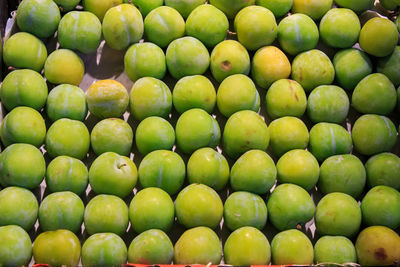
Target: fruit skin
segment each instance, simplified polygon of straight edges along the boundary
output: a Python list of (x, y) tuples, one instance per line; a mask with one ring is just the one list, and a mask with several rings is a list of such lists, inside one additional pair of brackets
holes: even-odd
[(199, 226), (205, 226), (215, 229), (219, 224), (223, 215), (223, 204), (218, 194), (211, 188), (202, 184), (191, 184), (183, 189), (178, 195), (175, 201), (175, 211), (178, 221), (187, 228), (191, 228)]
[(322, 164), (320, 168), (320, 177), (318, 183), (318, 189), (324, 194), (336, 192), (340, 192), (345, 193), (357, 199), (363, 191), (366, 181), (366, 172), (364, 167), (361, 161), (356, 156), (347, 154), (349, 155), (340, 155), (332, 156), (325, 160)]
[(387, 57), (379, 59), (377, 65), (377, 72), (381, 73), (387, 76), (395, 86), (399, 86), (400, 84), (400, 74), (399, 70), (400, 60), (400, 46), (396, 46), (392, 54)]
[(102, 233), (107, 232), (114, 233), (120, 236), (125, 233), (128, 226), (129, 219), (128, 218), (128, 208), (124, 201), (118, 197), (110, 195), (106, 195), (102, 194), (97, 196), (90, 200), (85, 209), (84, 218), (84, 222), (86, 230), (89, 235), (92, 235), (96, 233)]
[(163, 81), (153, 78), (149, 77), (145, 77), (136, 81), (133, 86), (129, 98), (129, 102), (131, 114), (133, 115), (136, 120), (140, 121), (148, 117), (155, 116), (166, 118), (170, 114), (172, 107), (172, 97), (171, 92), (167, 85)]
[(108, 79), (98, 81), (91, 85), (86, 93), (87, 97), (88, 106), (90, 113), (97, 117), (101, 119), (114, 117), (115, 118), (121, 117), (125, 112), (128, 106), (129, 101), (129, 97), (128, 92), (122, 84), (117, 81)]
[(127, 248), (123, 240), (119, 236), (112, 233), (99, 233), (91, 236), (86, 240), (82, 247), (82, 266), (119, 266), (126, 263), (127, 259)]
[(337, 86), (333, 85), (323, 85), (314, 89), (310, 94), (308, 98), (307, 108), (307, 112), (310, 119), (315, 123), (323, 122), (336, 123), (342, 123), (346, 118), (349, 112), (350, 104), (349, 98), (346, 93), (343, 89)]
[(143, 17), (146, 17), (149, 12), (158, 7), (163, 5), (164, 0), (132, 0), (132, 4), (133, 4), (138, 7)]
[(343, 193), (330, 193), (323, 197), (319, 202), (316, 209), (315, 220), (317, 230), (320, 234), (325, 235), (341, 236), (352, 237), (358, 233), (361, 223), (362, 218), (361, 209), (355, 199), (348, 195)]
[(45, 122), (43, 118), (39, 112), (34, 109), (27, 107), (22, 106), (14, 109), (6, 115), (1, 124), (0, 133), (1, 140), (4, 145), (8, 146), (15, 143), (24, 143), (31, 144), (39, 148), (44, 142), (46, 134), (46, 127)]
[(203, 0), (165, 0), (165, 5), (168, 6), (169, 6), (177, 10), (182, 16), (182, 17), (186, 19), (193, 10), (197, 7), (203, 4), (207, 1)]
[(351, 9), (357, 13), (360, 13), (368, 9), (373, 5), (374, 1), (375, 0), (335, 0), (335, 3), (340, 6), (342, 7)]
[(212, 5), (208, 4), (204, 4), (197, 7), (191, 12), (186, 21), (185, 28), (186, 33), (188, 36), (192, 36), (198, 39), (206, 46), (210, 48), (214, 47), (225, 39), (227, 35), (227, 31), (229, 30), (229, 22), (225, 14), (217, 8)]
[(81, 160), (85, 157), (89, 150), (90, 144), (90, 139), (89, 132), (86, 126), (80, 121), (73, 120), (67, 119), (60, 119), (53, 123), (50, 127), (48, 131), (46, 136), (45, 145), (47, 152), (52, 158), (63, 155), (73, 157)]
[(292, 65), (292, 72), (291, 77), (302, 85), (305, 91), (308, 92), (321, 85), (330, 85), (334, 81), (335, 73), (334, 67), (328, 56), (323, 52), (319, 50), (314, 49), (300, 54), (293, 60)]
[(360, 50), (353, 48), (341, 50), (335, 54), (333, 61), (334, 66), (335, 70), (336, 80), (341, 87), (346, 90), (352, 91), (361, 80), (367, 76), (372, 73), (373, 67), (371, 61), (366, 53)]
[(258, 112), (260, 105), (260, 96), (255, 85), (251, 79), (247, 76), (242, 74), (236, 74), (230, 76), (223, 80), (218, 89), (217, 94), (217, 103), (218, 109), (224, 116), (228, 118), (235, 113), (242, 110), (250, 110)]
[(168, 46), (173, 40), (183, 37), (185, 32), (185, 22), (183, 18), (179, 13), (179, 12), (172, 8), (167, 6), (161, 6), (154, 9), (148, 14), (144, 20), (144, 26), (145, 34), (149, 41), (163, 48)]
[(370, 226), (375, 225), (380, 225), (388, 227), (393, 229), (397, 229), (400, 225), (400, 194), (397, 190), (387, 186), (381, 185), (373, 188), (366, 194), (361, 203), (361, 208), (363, 217), (363, 221), (366, 225)]
[(171, 228), (173, 224), (175, 211), (174, 210), (174, 204), (169, 194), (161, 189), (153, 187), (142, 189), (137, 193), (132, 200), (129, 207), (129, 216), (132, 227), (136, 233), (141, 233), (151, 229), (159, 229), (168, 232)]
[(143, 232), (135, 237), (131, 243), (128, 250), (128, 262), (136, 262), (140, 264), (169, 264), (172, 262), (173, 254), (173, 245), (168, 237), (165, 233), (160, 230), (154, 229)]
[(394, 146), (396, 142), (397, 136), (397, 131), (392, 121), (388, 118), (384, 116), (372, 115), (364, 115), (357, 119), (353, 126), (352, 135), (354, 146), (356, 150), (360, 153), (364, 155), (372, 155), (377, 154), (383, 152), (387, 152), (391, 150)]
[(151, 77), (159, 79), (163, 79), (166, 73), (166, 61), (164, 53), (162, 49), (156, 45), (148, 42), (134, 44), (129, 47), (124, 57), (124, 63), (125, 71), (129, 78), (134, 82), (143, 77)]
[(398, 31), (396, 25), (391, 21), (387, 19), (379, 17), (375, 17), (367, 21), (367, 23), (362, 27), (359, 38), (359, 42), (360, 46), (364, 51), (373, 56), (380, 57), (384, 57), (390, 55), (394, 50), (398, 42)]
[(168, 121), (162, 118), (158, 117), (149, 117), (140, 122), (140, 123), (136, 130), (136, 146), (141, 154), (144, 155), (156, 150), (171, 150), (175, 142), (175, 133), (174, 129)]
[(89, 182), (93, 191), (98, 194), (110, 194), (115, 195), (121, 198), (124, 198), (131, 194), (137, 182), (137, 168), (131, 159), (113, 152), (105, 152), (95, 159), (89, 170)]
[(397, 177), (400, 177), (400, 159), (397, 155), (390, 153), (382, 153), (376, 155), (372, 157), (366, 162), (365, 166), (367, 174), (367, 179), (368, 183), (371, 188), (380, 185), (384, 185), (389, 186), (395, 189), (400, 190), (400, 179)]
[(171, 195), (173, 195), (177, 193), (183, 185), (186, 173), (185, 163), (180, 156), (176, 153), (171, 151), (165, 150), (156, 150), (146, 155), (141, 162), (139, 166), (139, 172), (138, 170), (140, 184), (141, 184), (143, 188), (152, 187), (157, 187), (162, 189)]
[(115, 7), (110, 8), (106, 13), (103, 20), (102, 26), (102, 30), (104, 38), (109, 46), (114, 49), (119, 50), (123, 50), (127, 48), (130, 44), (139, 42), (143, 35), (144, 31), (144, 25), (142, 16), (139, 10), (134, 6), (130, 4), (122, 4)]
[(246, 191), (257, 194), (265, 194), (272, 188), (275, 183), (277, 174), (277, 170), (275, 166), (274, 162), (270, 156), (266, 152), (259, 150), (250, 150), (242, 155), (234, 164), (231, 169), (230, 180), (231, 187), (236, 191)]
[(255, 228), (251, 227), (243, 227), (238, 229), (231, 234), (226, 241), (224, 247), (224, 251), (225, 263), (227, 264), (239, 266), (258, 265), (265, 265), (270, 263), (271, 255), (271, 249), (268, 240), (262, 232)]
[(223, 134), (223, 146), (228, 156), (234, 159), (239, 157), (246, 152), (253, 149), (266, 150), (268, 147), (270, 140), (270, 136), (268, 128), (262, 117), (253, 111), (246, 110), (237, 112), (229, 118), (225, 126)]
[(107, 11), (111, 8), (115, 6), (117, 6), (123, 3), (123, 0), (83, 0), (82, 2), (84, 9), (85, 10), (90, 12), (97, 16), (100, 21), (103, 21), (103, 19)]
[(296, 55), (301, 52), (310, 50), (315, 48), (318, 43), (319, 37), (319, 31), (317, 26), (313, 20), (308, 16), (304, 14), (294, 14), (289, 16), (282, 19), (278, 26), (278, 38), (280, 45), (285, 52), (291, 55)]
[(70, 231), (76, 233), (81, 230), (81, 226), (83, 221), (84, 211), (84, 205), (81, 199), (76, 194), (66, 191), (68, 192), (61, 192), (53, 193), (44, 198), (40, 205), (39, 212), (39, 224), (43, 232), (44, 231), (53, 231), (59, 229), (65, 229)]
[(77, 266), (79, 262), (81, 250), (81, 246), (79, 240), (74, 233), (68, 230), (57, 230), (55, 231), (50, 231), (41, 233), (35, 240), (33, 244), (33, 255), (35, 263), (41, 263), (48, 264), (52, 266)]
[(46, 47), (42, 41), (33, 35), (25, 32), (18, 32), (10, 37), (5, 43), (3, 49), (3, 58), (5, 65), (20, 69), (31, 69), (37, 72), (41, 72), (45, 63), (47, 56), (47, 51)]
[(218, 237), (213, 230), (206, 227), (197, 227), (188, 230), (183, 233), (176, 243), (174, 249), (174, 264), (194, 264), (192, 263), (201, 264), (219, 264), (221, 260), (222, 256), (222, 248)]
[(229, 19), (233, 19), (238, 12), (245, 7), (248, 6), (255, 4), (255, 0), (242, 1), (240, 0), (211, 0), (208, 2), (212, 5), (213, 5), (225, 13)]
[(341, 154), (347, 154), (351, 152), (352, 146), (352, 139), (350, 133), (346, 129), (339, 125), (332, 123), (319, 123), (314, 125), (310, 131), (310, 136), (309, 147), (310, 151), (317, 159), (320, 163), (330, 156)]
[(254, 227), (261, 230), (265, 227), (267, 220), (267, 208), (265, 203), (263, 199), (259, 196), (255, 194), (247, 192), (235, 192), (226, 199), (224, 206), (224, 223), (230, 231), (234, 231), (242, 227), (249, 226)]
[(208, 68), (210, 63), (210, 56), (208, 51), (206, 47), (197, 39), (193, 37), (187, 36), (175, 40), (170, 43), (167, 49), (166, 54), (166, 62), (169, 73), (176, 79), (179, 79), (186, 76), (196, 75), (200, 75), (204, 73)]
[(272, 240), (271, 245), (272, 263), (277, 265), (290, 264), (302, 264), (309, 265), (313, 264), (314, 255), (312, 243), (306, 235), (298, 230), (294, 229), (284, 231), (276, 235)]
[(129, 156), (132, 147), (133, 139), (133, 133), (132, 129), (128, 123), (121, 119), (113, 118), (105, 119), (96, 124), (91, 133), (91, 145), (96, 155), (100, 155), (106, 152), (114, 152), (119, 154), (123, 156)]
[(63, 84), (56, 87), (51, 90), (48, 96), (46, 106), (46, 113), (49, 118), (53, 121), (63, 118), (68, 118), (70, 119), (84, 121), (87, 115), (88, 110), (86, 100), (86, 96), (82, 89), (76, 86), (67, 84)]
[(191, 109), (182, 114), (177, 121), (175, 130), (176, 132), (176, 139), (178, 147), (186, 154), (190, 154), (196, 150), (203, 147), (208, 147), (215, 148), (219, 143), (221, 135), (219, 126), (217, 122), (214, 117), (213, 117), (202, 109)]
[(211, 148), (202, 148), (195, 151), (191, 156), (188, 161), (187, 166), (187, 175), (189, 183), (201, 183), (209, 186), (218, 191), (224, 189), (229, 179), (229, 175), (230, 171), (228, 162), (224, 156)]
[(18, 26), (21, 31), (31, 33), (40, 38), (46, 38), (52, 36), (56, 31), (60, 21), (61, 16), (60, 11), (58, 7), (53, 1), (49, 0), (24, 0), (24, 2), (19, 5), (17, 12), (16, 18)]
[(357, 263), (357, 256), (355, 248), (352, 242), (348, 238), (341, 236), (323, 236), (316, 242), (314, 248), (315, 261), (318, 265), (318, 263), (324, 263), (329, 262), (338, 264), (353, 263)]
[(251, 74), (256, 84), (261, 87), (267, 89), (276, 81), (281, 79), (285, 79), (289, 77), (291, 72), (291, 65), (287, 57), (279, 48), (272, 46), (268, 46), (259, 49), (253, 57)]
[(293, 80), (287, 79), (282, 79), (273, 83), (267, 92), (266, 97), (266, 108), (268, 115), (271, 119), (276, 119), (282, 117), (289, 116), (298, 117), (302, 117), (306, 110), (307, 106), (307, 97), (304, 90), (300, 84)]
[(301, 13), (305, 14), (309, 16), (314, 20), (318, 20), (320, 19), (332, 8), (333, 0), (293, 0), (292, 13)]
[(400, 20), (398, 16), (395, 22), (396, 25), (399, 32), (400, 32)]
[[(33, 227), (37, 219), (39, 206), (36, 198), (31, 191), (23, 188), (11, 186), (12, 187), (7, 187), (0, 191), (0, 211), (2, 215), (0, 219), (0, 226), (9, 225), (16, 225), (22, 227), (26, 231), (30, 231)], [(2, 226), (0, 229), (4, 229)], [(0, 250), (0, 256), (2, 251)], [(1, 261), (1, 255), (0, 257), (0, 263)]]
[(199, 108), (203, 109), (209, 113), (213, 111), (217, 100), (216, 93), (214, 86), (208, 78), (204, 76), (200, 75), (196, 75), (192, 76), (188, 76), (184, 77), (177, 82), (173, 90), (173, 104), (175, 109), (181, 114), (188, 110), (195, 108)]
[(44, 177), (46, 169), (46, 164), (41, 151), (32, 145), (20, 143), (22, 144), (14, 144), (7, 147), (2, 153), (0, 159), (0, 182), (2, 186), (17, 186), (32, 189), (40, 185)]
[(325, 14), (320, 23), (319, 27), (322, 40), (327, 44), (332, 47), (341, 48), (351, 48), (358, 40), (359, 35), (361, 28), (360, 20), (356, 14), (352, 10), (343, 8), (336, 8), (330, 10)]
[(293, 0), (256, 0), (256, 5), (262, 6), (269, 9), (274, 15), (277, 18), (281, 17), (285, 15), (289, 12), (292, 7), (293, 3)]
[(364, 266), (386, 266), (396, 264), (400, 259), (400, 238), (397, 233), (389, 228), (382, 226), (372, 226), (367, 228), (366, 228), (360, 233), (358, 237), (355, 245), (358, 257), (359, 263)]
[(279, 183), (291, 183), (300, 186), (306, 190), (309, 191), (314, 188), (319, 178), (320, 171), (318, 162), (314, 156), (309, 152), (305, 150), (300, 149), (296, 149), (288, 152), (281, 156), (276, 165), (277, 171), (277, 176)]
[(58, 40), (61, 47), (73, 50), (77, 50), (83, 53), (87, 54), (92, 53), (96, 51), (100, 44), (101, 38), (101, 23), (97, 17), (93, 13), (84, 11), (71, 11), (62, 17), (58, 29)]
[(79, 0), (53, 0), (59, 7), (60, 11), (63, 12), (68, 12), (74, 9), (80, 2)]
[(232, 40), (225, 40), (216, 45), (213, 50), (211, 54), (211, 62), (210, 66), (211, 72), (214, 78), (220, 83), (227, 77), (234, 74), (243, 74), (248, 75), (250, 71), (250, 58), (248, 53), (246, 49), (239, 42)]
[(44, 70), (44, 74), (48, 81), (54, 84), (70, 84), (78, 86), (81, 82), (83, 78), (85, 70), (84, 64), (81, 58), (76, 54), (72, 51), (67, 49), (58, 49), (51, 53), (48, 57), (45, 63)]
[(0, 227), (0, 239), (3, 241), (0, 245), (0, 265), (5, 267), (10, 266), (27, 266), (32, 256), (32, 243), (30, 238), (28, 234), (21, 227), (13, 225), (6, 226)]
[(71, 157), (65, 156), (58, 156), (50, 162), (47, 168), (46, 175), (46, 185), (50, 192), (55, 192), (70, 191), (80, 196), (86, 189), (88, 184), (88, 171), (86, 165), (81, 161), (77, 159)]
[[(259, 6), (249, 6), (242, 9), (236, 16), (234, 22), (234, 27), (238, 37), (239, 42), (245, 46), (249, 50), (256, 50), (264, 46), (270, 45), (277, 37), (277, 26), (275, 18), (273, 14), (269, 9)], [(254, 27), (255, 24), (258, 27)]]

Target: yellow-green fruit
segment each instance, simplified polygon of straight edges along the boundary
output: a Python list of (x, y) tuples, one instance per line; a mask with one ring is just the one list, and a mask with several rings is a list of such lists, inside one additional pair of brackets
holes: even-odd
[(262, 6), (269, 9), (277, 18), (285, 15), (289, 12), (292, 7), (293, 3), (293, 0), (256, 0), (256, 4), (260, 6)]
[(320, 264), (324, 264), (328, 262), (338, 264), (357, 263), (357, 258), (356, 251), (352, 241), (345, 237), (341, 236), (324, 236), (318, 240), (315, 244), (314, 248), (315, 262)]
[[(163, 5), (164, 0), (131, 0), (132, 5), (133, 4), (138, 7), (143, 17), (146, 17), (148, 13), (154, 9)], [(131, 2), (125, 0), (124, 2)]]
[(21, 227), (13, 225), (6, 226), (0, 227), (0, 238), (2, 241), (0, 244), (0, 266), (28, 266), (32, 256), (32, 243), (30, 238), (28, 234)]
[(94, 14), (98, 17), (100, 21), (102, 21), (107, 11), (111, 8), (115, 6), (119, 5), (123, 3), (123, 0), (83, 0), (82, 2), (84, 9), (85, 10), (90, 12)]
[(187, 18), (192, 11), (197, 7), (205, 3), (207, 1), (205, 0), (165, 0), (165, 5), (168, 6), (169, 6), (175, 9), (185, 18)]
[(53, 0), (59, 7), (61, 12), (68, 12), (74, 9), (80, 2), (80, 0)]
[(293, 3), (292, 12), (295, 13), (301, 13), (305, 14), (309, 16), (314, 20), (318, 20), (322, 18), (331, 8), (333, 3), (333, 0), (294, 0)]
[(209, 0), (210, 4), (213, 5), (224, 12), (227, 16), (229, 19), (233, 19), (238, 12), (245, 7), (253, 5), (255, 2), (255, 0), (244, 0), (246, 1), (240, 0)]

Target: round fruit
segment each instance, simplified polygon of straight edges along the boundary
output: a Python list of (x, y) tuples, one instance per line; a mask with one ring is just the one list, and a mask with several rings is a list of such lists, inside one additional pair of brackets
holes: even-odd
[(372, 157), (367, 161), (365, 165), (367, 176), (368, 183), (371, 188), (380, 185), (384, 185), (392, 187), (400, 191), (400, 159), (397, 155), (390, 153), (382, 153)]
[(357, 13), (360, 13), (368, 9), (373, 5), (374, 1), (375, 0), (335, 0), (335, 3), (340, 6), (342, 7), (351, 9)]
[(32, 256), (32, 243), (30, 238), (28, 234), (21, 228), (17, 226), (13, 225), (6, 226), (0, 227), (0, 238), (2, 241), (0, 245), (0, 266), (28, 266)]
[(90, 12), (97, 16), (100, 21), (102, 21), (107, 11), (111, 8), (121, 4), (125, 1), (121, 0), (83, 0), (82, 2), (84, 9), (85, 10)]
[(132, 0), (132, 4), (133, 4), (138, 7), (143, 17), (146, 17), (148, 13), (154, 9), (163, 5), (164, 0)]
[(392, 54), (384, 58), (380, 58), (377, 63), (377, 72), (381, 73), (387, 76), (395, 86), (399, 86), (400, 84), (400, 76), (399, 72), (400, 58), (400, 46), (396, 46)]
[(309, 16), (314, 20), (318, 20), (320, 19), (332, 8), (333, 0), (293, 0), (292, 14), (293, 13), (301, 13), (305, 14)]
[(281, 17), (285, 15), (289, 12), (292, 7), (293, 3), (293, 0), (256, 0), (256, 4), (260, 6), (262, 6), (269, 9), (277, 18)]
[(255, 4), (255, 0), (248, 0), (244, 1), (240, 0), (210, 0), (209, 3), (214, 6), (221, 10), (226, 14), (229, 19), (233, 19), (238, 12), (245, 7), (248, 6)]
[(322, 236), (315, 244), (314, 249), (315, 261), (317, 264), (321, 263), (323, 264), (328, 262), (338, 264), (353, 263), (357, 263), (357, 256), (355, 248), (352, 242), (348, 238), (340, 236)]
[(60, 11), (63, 12), (68, 12), (74, 9), (80, 2), (80, 0), (53, 0), (59, 7)]
[(205, 3), (207, 1), (203, 0), (165, 0), (165, 5), (168, 6), (169, 6), (175, 9), (185, 18), (187, 18), (195, 8)]

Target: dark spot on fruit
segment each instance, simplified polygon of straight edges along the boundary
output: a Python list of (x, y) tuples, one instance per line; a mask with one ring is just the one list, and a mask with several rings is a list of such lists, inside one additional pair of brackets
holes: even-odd
[(384, 248), (377, 248), (374, 253), (374, 257), (378, 260), (384, 260), (388, 257), (387, 256), (386, 252)]
[(326, 74), (326, 70), (324, 70), (322, 74), (325, 75)]
[(249, 145), (250, 143), (250, 141), (248, 140), (246, 140), (246, 144)]
[(120, 168), (124, 167), (128, 165), (124, 163), (125, 164), (120, 164), (118, 165), (118, 169), (122, 169)]
[(230, 61), (226, 60), (226, 61), (221, 62), (220, 67), (223, 71), (230, 71), (232, 69), (232, 65)]
[(299, 98), (297, 94), (298, 93), (295, 93), (295, 97), (297, 102), (299, 102)]

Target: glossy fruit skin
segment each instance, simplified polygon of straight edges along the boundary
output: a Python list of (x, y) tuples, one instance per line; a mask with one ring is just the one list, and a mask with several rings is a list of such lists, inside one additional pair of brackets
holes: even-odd
[(0, 238), (2, 241), (0, 245), (0, 265), (5, 267), (12, 266), (21, 266), (23, 265), (27, 266), (32, 256), (32, 243), (30, 238), (26, 231), (20, 227), (15, 225), (6, 226), (0, 227)]
[(326, 159), (322, 164), (320, 168), (320, 177), (318, 183), (318, 187), (321, 192), (325, 194), (336, 192), (340, 192), (348, 194), (355, 198), (359, 197), (363, 190), (366, 182), (366, 172), (364, 167), (361, 161), (356, 156), (347, 154), (348, 155), (340, 155), (332, 156)]
[(338, 264), (351, 263), (349, 262), (356, 263), (357, 261), (357, 256), (355, 248), (352, 242), (348, 238), (341, 236), (323, 236), (317, 241), (314, 247), (315, 263), (323, 263), (330, 262)]
[(103, 19), (107, 11), (111, 8), (115, 6), (119, 5), (123, 3), (123, 0), (83, 0), (82, 2), (84, 9), (85, 10), (90, 12), (97, 16), (100, 21), (103, 21)]
[(144, 17), (146, 17), (149, 12), (158, 7), (162, 6), (164, 1), (162, 0), (132, 0), (132, 4), (133, 4), (138, 7), (144, 19)]
[(187, 228), (191, 228), (199, 226), (205, 226), (215, 229), (219, 224), (223, 215), (223, 204), (218, 194), (211, 188), (202, 184), (191, 184), (183, 189), (178, 195), (175, 201), (175, 212), (179, 222)]
[(46, 38), (52, 36), (56, 31), (60, 21), (61, 16), (60, 11), (58, 7), (53, 1), (49, 0), (24, 0), (24, 2), (19, 5), (16, 18), (18, 26), (21, 31), (28, 32), (33, 34), (39, 38)]
[(310, 0), (312, 1), (306, 0), (294, 0), (293, 3), (292, 12), (295, 13), (301, 13), (305, 14), (309, 16), (314, 20), (318, 20), (320, 19), (332, 8), (333, 0)]
[(366, 162), (365, 166), (367, 173), (367, 179), (368, 183), (371, 188), (379, 185), (383, 185), (391, 187), (398, 190), (400, 189), (400, 179), (397, 177), (400, 177), (400, 159), (397, 155), (390, 153), (382, 153), (376, 155), (372, 157)]
[(187, 230), (183, 233), (176, 243), (174, 247), (174, 263), (177, 264), (209, 264), (207, 263), (215, 264), (219, 264), (221, 260), (222, 256), (222, 248), (218, 237), (213, 230), (207, 227), (198, 227)]
[(400, 261), (400, 238), (397, 233), (389, 228), (382, 226), (370, 226), (372, 227), (365, 228), (359, 235), (356, 241), (355, 247), (357, 252), (358, 258), (359, 263), (364, 266), (387, 266), (395, 264)]
[[(2, 215), (0, 219), (0, 226), (11, 225), (16, 225), (21, 227), (26, 231), (30, 231), (33, 227), (37, 219), (39, 206), (36, 198), (31, 191), (23, 188), (10, 186), (0, 191), (0, 211)], [(1, 256), (1, 249), (0, 254)]]
[(41, 263), (48, 264), (52, 266), (77, 266), (79, 262), (81, 251), (81, 246), (79, 240), (75, 234), (68, 230), (57, 230), (55, 231), (50, 231), (41, 233), (35, 240), (33, 244), (33, 255), (35, 263)]
[(151, 229), (158, 229), (167, 232), (171, 229), (175, 217), (174, 204), (169, 194), (161, 189), (153, 187), (149, 187), (142, 190), (137, 193), (132, 200), (129, 207), (129, 216), (132, 227), (136, 233), (141, 233)]
[(173, 245), (170, 240), (168, 236), (162, 230), (153, 229), (144, 232), (135, 237), (131, 243), (128, 250), (128, 262), (136, 262), (140, 264), (169, 264), (172, 262), (173, 254)]
[(139, 181), (143, 188), (152, 187), (157, 187), (162, 189), (171, 195), (177, 194), (181, 188), (184, 182), (186, 171), (185, 164), (181, 157), (176, 153), (171, 151), (165, 150), (157, 150), (152, 152), (151, 152), (144, 157), (139, 166), (138, 175), (139, 173)]
[(272, 263), (277, 265), (292, 264), (302, 264), (309, 265), (313, 263), (314, 256), (312, 243), (306, 235), (298, 230), (294, 229), (284, 231), (276, 235), (272, 240), (271, 245)]
[(360, 13), (368, 9), (373, 5), (374, 1), (375, 0), (335, 0), (335, 3), (340, 6), (346, 8), (352, 9), (354, 12), (359, 13)]
[(81, 230), (81, 226), (83, 221), (84, 211), (84, 205), (81, 199), (76, 194), (66, 191), (68, 192), (61, 192), (53, 193), (44, 198), (40, 205), (39, 212), (39, 224), (43, 232), (44, 231), (52, 231), (60, 229), (65, 229), (70, 231), (76, 233)]
[(168, 6), (169, 6), (177, 10), (182, 16), (182, 17), (186, 19), (191, 13), (195, 8), (203, 4), (205, 4), (206, 0), (165, 0), (165, 5)]
[(238, 229), (231, 234), (226, 241), (224, 245), (224, 259), (226, 264), (234, 265), (239, 266), (258, 265), (262, 265), (269, 264), (271, 259), (271, 249), (268, 240), (262, 232), (255, 228), (251, 227), (243, 227)]
[(0, 159), (0, 182), (2, 186), (17, 186), (32, 189), (40, 185), (44, 177), (46, 169), (46, 164), (41, 151), (32, 145), (20, 143), (22, 144), (14, 144), (7, 147), (2, 153)]
[(387, 76), (395, 86), (399, 86), (400, 84), (399, 66), (400, 64), (400, 46), (396, 46), (392, 54), (386, 57), (379, 59), (377, 63), (377, 72), (381, 73)]
[(302, 188), (293, 184), (282, 184), (277, 186), (270, 196), (267, 202), (268, 216), (270, 221), (274, 227), (281, 231), (296, 228), (299, 224), (303, 225), (312, 219), (314, 215), (315, 206), (309, 194)]
[(46, 185), (50, 192), (55, 192), (70, 191), (80, 196), (86, 189), (88, 184), (88, 170), (85, 164), (81, 161), (77, 159), (67, 156), (58, 156), (50, 162), (47, 168), (46, 173)]
[(274, 162), (270, 156), (266, 152), (259, 150), (250, 150), (242, 155), (234, 164), (231, 169), (230, 180), (231, 187), (236, 191), (246, 191), (257, 194), (264, 194), (268, 192), (272, 188), (275, 183), (277, 175), (277, 170), (275, 166)]
[(256, 5), (262, 6), (269, 9), (274, 15), (277, 18), (281, 17), (285, 15), (289, 12), (292, 7), (293, 3), (293, 0), (256, 0)]

